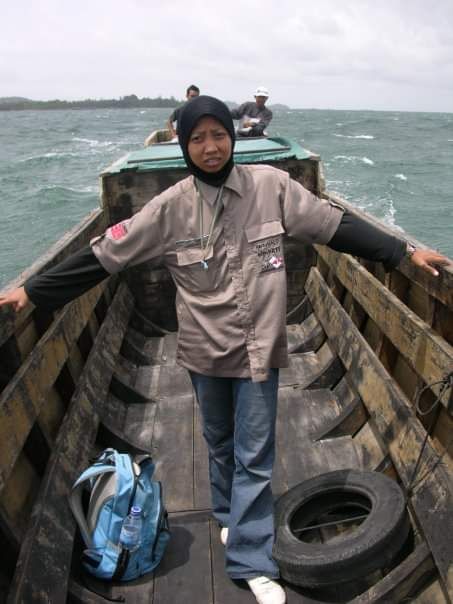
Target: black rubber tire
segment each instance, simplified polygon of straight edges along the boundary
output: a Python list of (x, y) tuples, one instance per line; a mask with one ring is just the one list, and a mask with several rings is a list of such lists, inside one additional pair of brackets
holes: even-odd
[[(387, 568), (403, 547), (411, 528), (403, 492), (397, 483), (381, 473), (350, 470), (340, 470), (321, 475), (295, 486), (277, 501), (275, 512), (276, 536), (273, 554), (283, 578), (293, 584), (309, 587), (319, 587), (348, 582), (363, 577), (380, 568)], [(342, 500), (343, 505), (349, 498), (351, 502), (366, 501), (369, 515), (354, 531), (324, 544), (305, 542), (297, 538), (291, 529), (291, 521), (298, 515), (303, 515), (303, 526), (307, 525), (322, 512), (336, 508), (336, 500)]]

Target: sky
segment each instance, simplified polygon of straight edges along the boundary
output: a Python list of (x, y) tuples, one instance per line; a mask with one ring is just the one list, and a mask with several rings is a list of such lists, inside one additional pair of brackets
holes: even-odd
[(16, 0), (3, 3), (0, 45), (0, 97), (21, 96), (37, 100), (61, 99), (116, 98), (135, 93), (138, 97), (173, 96), (182, 99), (188, 84), (197, 84), (203, 93), (238, 102), (252, 99), (255, 88), (264, 84), (270, 91), (269, 103), (282, 103), (294, 108), (357, 109), (453, 112), (453, 0), (310, 0), (231, 0), (227, 2), (193, 0)]

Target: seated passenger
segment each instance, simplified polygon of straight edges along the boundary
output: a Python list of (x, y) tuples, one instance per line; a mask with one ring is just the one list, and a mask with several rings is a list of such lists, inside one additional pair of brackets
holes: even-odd
[(268, 90), (263, 87), (258, 87), (255, 93), (255, 102), (247, 102), (242, 104), (239, 108), (231, 110), (231, 117), (240, 121), (237, 131), (238, 136), (247, 136), (251, 137), (266, 136), (265, 128), (269, 125), (273, 116), (272, 111), (264, 106), (269, 96)]
[[(186, 103), (185, 103), (175, 109), (171, 114), (167, 122), (167, 127), (170, 131), (172, 135), (172, 139), (177, 138), (177, 124), (179, 120), (179, 116), (182, 109)], [(200, 90), (196, 85), (192, 85), (187, 88), (186, 93), (186, 102), (187, 102), (199, 96)]]

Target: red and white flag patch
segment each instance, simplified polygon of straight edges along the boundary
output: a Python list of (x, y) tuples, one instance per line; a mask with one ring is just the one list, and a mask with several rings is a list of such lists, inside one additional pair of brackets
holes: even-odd
[(127, 234), (127, 230), (125, 224), (121, 222), (114, 225), (107, 230), (106, 235), (110, 238), (114, 240), (118, 240), (122, 238)]

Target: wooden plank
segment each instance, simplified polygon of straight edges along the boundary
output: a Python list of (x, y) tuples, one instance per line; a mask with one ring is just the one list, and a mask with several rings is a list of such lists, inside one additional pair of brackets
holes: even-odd
[[(210, 535), (212, 558), (212, 564), (213, 586), (214, 598), (212, 601), (216, 604), (256, 604), (255, 598), (244, 582), (232, 581), (226, 573), (225, 564), (225, 548), (220, 540), (220, 530), (215, 520), (210, 519)], [(197, 601), (201, 604), (201, 601)]]
[[(307, 292), (332, 346), (338, 353), (345, 366), (356, 379), (356, 387), (388, 449), (403, 485), (410, 486), (417, 461), (425, 439), (425, 430), (416, 417), (411, 405), (376, 357), (345, 311), (331, 293), (324, 280), (316, 269), (312, 269), (307, 284)], [(453, 543), (450, 538), (453, 528), (453, 482), (446, 468), (435, 462), (438, 458), (429, 438), (425, 445), (417, 478), (418, 482), (411, 500), (426, 538), (431, 548), (436, 564), (448, 590), (453, 594)]]
[(47, 393), (53, 385), (66, 361), (71, 345), (75, 342), (86, 323), (102, 292), (104, 286), (100, 285), (65, 307), (25, 361), (10, 383), (4, 390), (0, 398), (0, 491), (2, 490), (7, 479), (31, 429), (45, 402)]
[[(395, 347), (400, 351), (426, 383), (430, 383), (440, 380), (452, 370), (453, 364), (453, 348), (426, 323), (397, 298), (351, 256), (340, 254), (323, 246), (318, 246), (318, 252), (329, 265), (335, 268), (336, 273), (339, 278)], [(433, 387), (434, 393), (439, 394), (439, 385)], [(446, 406), (448, 401), (445, 396), (442, 402)]]
[(302, 323), (287, 326), (288, 350), (289, 354), (316, 351), (319, 349), (325, 340), (325, 335), (313, 312)]
[(362, 451), (362, 458), (363, 468), (370, 471), (375, 471), (380, 467), (386, 457), (386, 453), (380, 440), (373, 429), (374, 421), (368, 421), (354, 437), (355, 446)]
[(420, 581), (427, 578), (434, 572), (435, 566), (428, 546), (423, 542), (404, 560), (400, 564), (377, 583), (364, 593), (352, 600), (350, 604), (368, 604), (382, 602), (394, 602), (413, 601), (410, 597), (413, 593), (414, 588), (418, 586)]
[(105, 411), (103, 416), (102, 423), (106, 428), (122, 441), (121, 447), (132, 448), (142, 452), (151, 453), (153, 433), (157, 408), (157, 403), (153, 401), (141, 404), (129, 403), (115, 397), (110, 389), (105, 406)]
[(444, 594), (439, 580), (435, 580), (435, 581), (414, 598), (412, 600), (412, 604), (451, 604), (451, 600), (447, 600)]
[(36, 471), (23, 452), (21, 453), (15, 465), (14, 470), (10, 475), (5, 489), (0, 495), (0, 514), (2, 518), (2, 523), (7, 527), (9, 532), (14, 536), (14, 542), (19, 543), (21, 542), (26, 531), (28, 521), (32, 506), (40, 485), (40, 478)]
[(40, 494), (34, 506), (28, 531), (22, 546), (13, 582), (8, 599), (8, 604), (43, 602), (65, 602), (70, 571), (75, 525), (67, 500), (73, 482), (82, 469), (87, 465), (92, 444), (95, 438), (99, 418), (114, 368), (116, 359), (132, 308), (133, 300), (126, 285), (122, 283), (98, 335), (65, 418), (41, 484)]
[(340, 380), (343, 374), (341, 363), (339, 365), (337, 356), (333, 354), (327, 342), (315, 353), (311, 352), (292, 354), (289, 357), (289, 366), (280, 370), (279, 382), (281, 386), (294, 386), (300, 388), (326, 388)]
[(48, 392), (46, 396), (46, 403), (42, 407), (38, 419), (39, 425), (49, 443), (53, 443), (56, 437), (63, 418), (66, 411), (66, 407), (56, 389), (53, 387)]
[(300, 482), (327, 471), (352, 467), (359, 468), (361, 461), (350, 437), (340, 437), (313, 443), (310, 436), (311, 430), (331, 419), (333, 413), (337, 413), (338, 409), (334, 396), (330, 390), (308, 391), (300, 391), (282, 387), (279, 391), (279, 399), (277, 421), (277, 442), (276, 461), (273, 479), (273, 491), (277, 495)]
[(188, 604), (195, 601), (201, 604), (213, 604), (212, 567), (210, 546), (209, 515), (203, 512), (196, 513), (176, 514), (170, 514), (169, 519), (172, 535), (163, 559), (155, 573), (154, 582), (154, 597), (153, 604)]
[(193, 414), (194, 408), (193, 393), (183, 395), (171, 396), (159, 399), (153, 435), (152, 450), (156, 465), (156, 479), (163, 481), (164, 489), (165, 504), (169, 512), (194, 510), (194, 467), (193, 452), (194, 448), (193, 435), (193, 427), (194, 421)]

